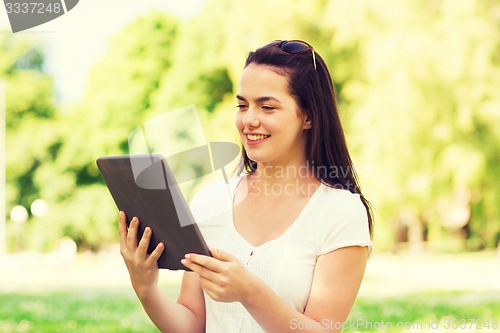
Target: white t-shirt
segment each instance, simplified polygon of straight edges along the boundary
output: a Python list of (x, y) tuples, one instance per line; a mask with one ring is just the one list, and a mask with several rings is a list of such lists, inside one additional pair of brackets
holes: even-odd
[[(242, 177), (235, 177), (229, 180), (229, 185), (221, 181), (212, 184), (201, 190), (192, 200), (191, 209), (199, 227), (208, 245), (233, 254), (247, 266), (250, 271), (261, 279), (291, 306), (301, 313), (305, 310), (312, 282), (317, 256), (348, 246), (368, 246), (370, 257), (374, 247), (369, 235), (366, 210), (358, 195), (345, 190), (335, 189), (322, 184), (318, 188), (295, 221), (277, 238), (256, 247), (252, 245), (241, 236), (234, 227), (232, 210), (235, 188)], [(205, 294), (206, 312), (206, 333), (251, 333), (264, 331), (239, 302), (224, 303), (215, 301)]]

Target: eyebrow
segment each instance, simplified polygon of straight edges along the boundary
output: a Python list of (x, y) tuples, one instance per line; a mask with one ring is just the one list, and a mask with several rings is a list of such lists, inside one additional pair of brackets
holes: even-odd
[[(270, 96), (262, 96), (255, 99), (255, 102), (260, 103), (272, 100), (273, 101), (275, 101), (280, 103), (282, 102), (278, 99), (274, 97)], [(243, 101), (247, 102), (247, 99), (240, 95), (236, 95), (236, 98)]]

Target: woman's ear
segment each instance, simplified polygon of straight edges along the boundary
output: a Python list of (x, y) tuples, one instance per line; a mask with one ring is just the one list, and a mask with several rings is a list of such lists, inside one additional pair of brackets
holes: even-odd
[(304, 118), (303, 129), (311, 129), (312, 125), (310, 118), (307, 116)]

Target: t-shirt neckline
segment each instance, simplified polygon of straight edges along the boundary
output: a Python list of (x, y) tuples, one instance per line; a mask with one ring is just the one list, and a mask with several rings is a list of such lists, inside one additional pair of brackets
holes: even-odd
[(239, 175), (231, 185), (231, 203), (229, 221), (229, 226), (232, 236), (238, 241), (248, 247), (253, 249), (269, 247), (285, 238), (289, 234), (299, 226), (301, 222), (312, 208), (319, 195), (325, 185), (321, 181), (319, 186), (311, 196), (306, 204), (301, 211), (297, 217), (288, 227), (285, 231), (275, 238), (268, 241), (259, 245), (255, 245), (251, 243), (239, 233), (236, 229), (234, 222), (234, 201), (236, 189), (241, 181), (244, 179), (245, 175)]

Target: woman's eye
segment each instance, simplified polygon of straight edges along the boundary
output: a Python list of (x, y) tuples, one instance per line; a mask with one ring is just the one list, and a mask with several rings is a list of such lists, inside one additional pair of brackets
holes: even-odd
[(238, 104), (237, 107), (237, 109), (241, 110), (247, 108), (247, 106), (243, 104)]
[(263, 105), (262, 108), (263, 109), (267, 111), (273, 110), (276, 109), (272, 106), (267, 105)]

